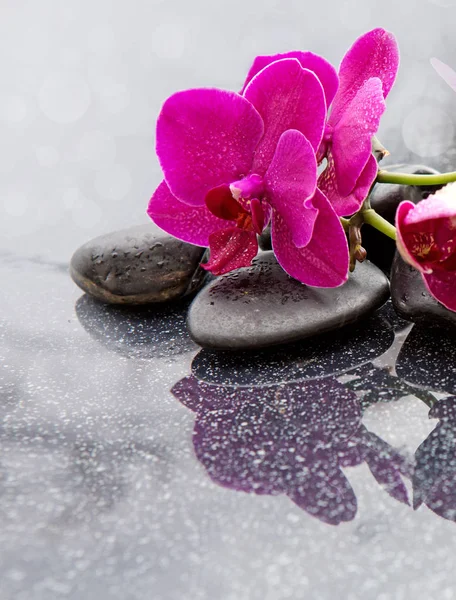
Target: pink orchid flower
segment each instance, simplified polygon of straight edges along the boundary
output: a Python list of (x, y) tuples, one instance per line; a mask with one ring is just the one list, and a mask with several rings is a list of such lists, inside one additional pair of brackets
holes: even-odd
[(426, 286), (431, 294), (449, 310), (456, 311), (456, 183), (451, 183), (416, 205), (408, 201), (402, 202), (399, 206), (396, 213), (397, 247), (404, 260), (421, 272)]
[(385, 109), (385, 100), (394, 82), (399, 64), (399, 52), (394, 36), (379, 27), (358, 38), (342, 60), (338, 75), (333, 67), (323, 58), (308, 52), (294, 52), (256, 58), (248, 74), (244, 89), (252, 77), (261, 69), (277, 60), (291, 57), (299, 60), (301, 66), (314, 72), (324, 88), (327, 106), (332, 108), (327, 121), (323, 138), (317, 154), (318, 162), (327, 159), (327, 167), (319, 177), (318, 186), (328, 198), (339, 216), (351, 215), (359, 210), (377, 176), (377, 164), (372, 152), (371, 141), (379, 126), (380, 119)]
[(325, 92), (317, 76), (293, 57), (275, 61), (259, 71), (244, 89), (243, 95), (216, 89), (194, 89), (176, 93), (165, 102), (157, 122), (156, 147), (164, 178), (150, 201), (148, 214), (156, 224), (173, 236), (193, 244), (211, 247), (210, 259), (205, 268), (218, 275), (249, 264), (258, 251), (257, 236), (270, 221), (273, 248), (278, 261), (287, 273), (305, 284), (323, 287), (336, 287), (345, 282), (348, 275), (348, 250), (346, 237), (339, 219), (327, 198), (317, 188), (316, 152), (322, 140), (326, 115)]
[(379, 28), (371, 31), (358, 38), (342, 60), (339, 71), (339, 88), (333, 101), (322, 144), (318, 157), (326, 157), (329, 164), (319, 179), (318, 186), (329, 198), (338, 215), (349, 215), (359, 210), (377, 176), (377, 162), (372, 153), (372, 137), (378, 130), (381, 117), (386, 107), (385, 100), (395, 80), (399, 64), (399, 54), (397, 44), (393, 35)]

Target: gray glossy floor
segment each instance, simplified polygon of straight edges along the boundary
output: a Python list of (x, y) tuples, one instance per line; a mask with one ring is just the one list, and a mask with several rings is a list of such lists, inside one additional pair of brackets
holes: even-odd
[[(454, 32), (456, 5), (449, 0), (410, 2), (230, 2), (84, 1), (78, 2), (4, 0), (1, 4), (0, 185), (3, 208), (0, 223), (0, 361), (0, 599), (7, 600), (279, 599), (447, 600), (456, 597), (456, 497), (451, 395), (455, 394), (456, 343), (450, 335), (410, 327), (394, 318), (389, 307), (359, 329), (280, 352), (223, 359), (198, 350), (185, 333), (185, 305), (174, 307), (171, 314), (125, 313), (106, 309), (82, 296), (67, 274), (67, 264), (74, 249), (95, 235), (148, 220), (143, 212), (161, 174), (154, 156), (154, 122), (162, 101), (176, 89), (205, 85), (238, 89), (254, 54), (308, 47), (336, 62), (359, 33), (381, 25), (397, 34), (403, 58), (397, 86), (390, 96), (380, 135), (395, 161), (422, 162), (441, 168), (454, 167), (455, 97), (428, 65), (434, 55), (456, 67)], [(432, 409), (439, 420), (427, 418), (436, 397), (442, 404)]]

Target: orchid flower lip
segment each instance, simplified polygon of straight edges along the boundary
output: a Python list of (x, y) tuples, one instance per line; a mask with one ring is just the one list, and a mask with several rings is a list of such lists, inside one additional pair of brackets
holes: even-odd
[(238, 201), (241, 199), (247, 200), (254, 197), (258, 198), (264, 195), (264, 186), (263, 179), (260, 175), (252, 174), (230, 184), (230, 189), (234, 199)]

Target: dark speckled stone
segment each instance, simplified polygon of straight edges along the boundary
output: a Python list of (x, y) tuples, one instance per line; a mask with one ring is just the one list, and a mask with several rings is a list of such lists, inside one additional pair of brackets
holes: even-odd
[(258, 238), (258, 243), (261, 250), (265, 251), (272, 250), (271, 231), (271, 229), (269, 225), (262, 233)]
[(205, 249), (185, 243), (165, 234), (158, 234), (154, 232), (150, 225), (142, 225), (115, 232), (95, 238), (78, 249), (73, 256), (70, 265), (70, 274), (77, 285), (88, 294), (104, 302), (112, 304), (130, 304), (134, 305), (164, 302), (177, 299), (197, 290), (205, 279), (206, 272), (198, 267)]
[(435, 299), (428, 291), (419, 272), (407, 264), (397, 252), (394, 260), (391, 272), (391, 292), (393, 305), (396, 311), (402, 318), (416, 322), (439, 322), (446, 325), (450, 324), (456, 327), (456, 313), (447, 309)]
[(278, 264), (272, 252), (265, 252), (256, 258), (252, 266), (220, 277), (201, 292), (191, 305), (188, 318), (189, 331), (194, 340), (203, 347), (215, 349), (256, 349), (295, 341), (336, 329), (354, 322), (371, 313), (385, 302), (389, 296), (388, 280), (378, 268), (368, 262), (359, 264), (347, 283), (340, 288), (326, 289), (307, 287), (288, 276)]

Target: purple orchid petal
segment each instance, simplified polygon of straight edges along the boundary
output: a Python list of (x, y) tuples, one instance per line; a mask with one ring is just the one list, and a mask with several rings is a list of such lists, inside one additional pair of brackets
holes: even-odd
[(351, 102), (347, 109), (341, 117), (333, 131), (331, 151), (334, 159), (338, 190), (341, 196), (347, 196), (353, 190), (358, 179), (366, 165), (372, 153), (372, 144), (371, 139), (378, 129), (381, 116), (385, 109), (385, 104), (382, 91), (382, 84), (379, 78), (371, 78), (365, 82)]
[(179, 201), (170, 191), (165, 181), (163, 181), (156, 190), (150, 201), (147, 211), (147, 213), (154, 223), (171, 235), (186, 242), (200, 246), (209, 246), (209, 235), (228, 227), (230, 223), (215, 216), (204, 206), (191, 206)]
[(363, 202), (368, 195), (371, 187), (375, 180), (378, 170), (377, 162), (374, 156), (370, 155), (367, 163), (356, 182), (355, 186), (348, 196), (343, 196), (338, 192), (336, 173), (331, 151), (328, 155), (328, 165), (319, 178), (318, 183), (318, 188), (326, 195), (338, 216), (348, 216), (353, 214), (359, 210)]
[(244, 93), (247, 86), (256, 74), (273, 62), (289, 58), (293, 58), (299, 61), (302, 68), (309, 70), (315, 73), (323, 87), (325, 95), (326, 106), (329, 107), (337, 91), (339, 85), (337, 72), (331, 64), (322, 57), (311, 52), (292, 51), (292, 52), (266, 56), (257, 56), (254, 61), (249, 71), (241, 93)]
[(456, 219), (456, 183), (452, 183), (447, 185), (416, 205), (414, 206), (414, 210), (406, 215), (404, 221), (406, 225), (410, 225), (430, 220), (443, 219)]
[(295, 130), (289, 130), (281, 135), (274, 156), (264, 179), (271, 207), (280, 214), (292, 236), (293, 243), (298, 247), (306, 246), (311, 239), (318, 210), (311, 204), (307, 207), (304, 202), (313, 196), (316, 187), (317, 175), (317, 168), (314, 150), (303, 134)]
[(436, 58), (431, 58), (430, 60), (431, 64), (436, 71), (449, 86), (456, 92), (456, 72), (449, 66)]
[(266, 224), (266, 221), (269, 211), (265, 211), (264, 203), (256, 198), (252, 198), (250, 205), (250, 209), (251, 213), (252, 223), (254, 231), (260, 236)]
[(456, 311), (456, 271), (436, 271), (431, 274), (423, 274), (424, 281), (430, 293), (442, 304), (451, 311)]
[(312, 200), (313, 206), (319, 211), (314, 227), (314, 234), (308, 245), (304, 248), (297, 248), (292, 241), (292, 235), (281, 215), (274, 211), (272, 221), (272, 245), (278, 261), (284, 270), (291, 276), (307, 285), (321, 287), (336, 287), (342, 285), (348, 278), (349, 257), (347, 239), (339, 219), (327, 199), (317, 188)]
[(412, 253), (409, 249), (403, 234), (405, 221), (411, 211), (413, 211), (416, 207), (411, 201), (404, 201), (399, 204), (396, 213), (396, 241), (397, 249), (404, 260), (405, 261), (423, 274), (427, 269), (417, 261)]
[(263, 134), (263, 123), (257, 111), (246, 99), (236, 93), (214, 89), (193, 89), (173, 94), (164, 104), (157, 123), (157, 138), (156, 149), (166, 181), (171, 191), (179, 200), (195, 206), (202, 206), (208, 191), (222, 184), (230, 183), (250, 171), (254, 151)]
[(332, 126), (336, 125), (359, 90), (367, 80), (374, 77), (381, 79), (384, 99), (386, 98), (395, 80), (399, 64), (399, 53), (396, 41), (393, 35), (380, 27), (365, 34), (356, 40), (343, 59), (339, 71), (339, 89), (334, 100), (332, 111), (329, 121)]
[(261, 175), (265, 173), (274, 155), (279, 138), (286, 130), (295, 129), (304, 134), (316, 151), (323, 135), (326, 113), (326, 107), (323, 89), (317, 77), (310, 71), (304, 70), (296, 59), (284, 59), (271, 64), (255, 76), (246, 88), (244, 96), (256, 109), (264, 121), (264, 135), (256, 151), (252, 171)]
[(258, 246), (256, 234), (252, 231), (248, 231), (237, 227), (227, 229), (211, 234), (209, 239), (210, 251), (210, 260), (205, 264), (200, 265), (205, 269), (216, 275), (220, 275), (231, 271), (241, 267), (249, 266), (252, 260), (256, 255), (258, 251)]

